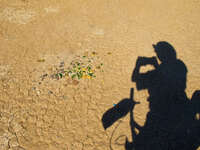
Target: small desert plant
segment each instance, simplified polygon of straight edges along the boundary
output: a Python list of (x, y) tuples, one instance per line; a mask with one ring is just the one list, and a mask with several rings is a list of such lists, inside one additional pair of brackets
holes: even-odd
[(66, 68), (64, 68), (64, 66), (63, 61), (60, 65), (59, 69), (55, 69), (58, 71), (52, 75), (50, 76), (55, 79), (60, 79), (65, 77), (70, 78), (74, 80), (86, 79), (91, 79), (96, 77), (95, 73), (97, 69), (100, 70), (102, 70), (103, 63), (100, 63), (94, 56), (98, 55), (97, 54), (96, 52), (92, 52), (90, 57), (89, 54), (81, 56), (77, 56), (71, 61), (70, 65)]

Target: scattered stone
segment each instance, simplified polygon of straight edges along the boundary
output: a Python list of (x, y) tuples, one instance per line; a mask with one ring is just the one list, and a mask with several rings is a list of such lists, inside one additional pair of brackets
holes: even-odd
[(62, 62), (61, 62), (59, 67), (61, 68), (64, 67), (64, 63), (65, 64), (63, 60)]
[(66, 100), (68, 99), (68, 97), (64, 95), (63, 94), (63, 99)]
[(47, 73), (45, 74), (40, 77), (42, 81), (47, 77), (48, 77), (48, 74)]
[(48, 94), (53, 94), (53, 92), (49, 90), (48, 89)]
[(36, 90), (36, 94), (39, 96), (41, 93), (41, 91), (40, 90)]

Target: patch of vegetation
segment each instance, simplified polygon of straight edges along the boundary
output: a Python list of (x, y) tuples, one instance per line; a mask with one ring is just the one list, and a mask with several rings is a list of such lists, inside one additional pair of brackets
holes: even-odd
[(95, 72), (96, 74), (96, 70), (101, 70), (102, 72), (103, 63), (98, 60), (99, 57), (98, 57), (96, 52), (92, 52), (90, 55), (88, 52), (84, 54), (86, 55), (79, 56), (79, 55), (74, 57), (70, 64), (67, 68), (64, 68), (64, 62), (61, 62), (61, 63), (58, 69), (57, 70), (56, 68), (57, 72), (51, 75), (51, 78), (59, 80), (60, 79), (66, 77), (66, 78), (70, 78), (73, 80), (87, 79), (91, 79), (96, 77)]

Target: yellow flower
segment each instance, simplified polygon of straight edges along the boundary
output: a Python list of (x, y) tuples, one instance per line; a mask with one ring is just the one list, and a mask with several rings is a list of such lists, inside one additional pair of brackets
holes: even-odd
[(104, 81), (102, 81), (102, 84), (104, 84)]
[(96, 71), (94, 70), (90, 70), (89, 73), (94, 73)]
[(96, 52), (92, 52), (92, 56), (94, 56), (98, 54)]
[(87, 78), (90, 79), (91, 79), (91, 76), (87, 75)]
[(45, 62), (45, 59), (39, 59), (36, 61), (41, 62)]
[(86, 68), (82, 68), (82, 71), (86, 71)]
[(85, 79), (87, 78), (87, 75), (83, 75), (82, 78)]
[(68, 79), (69, 77), (69, 75), (67, 73), (65, 77)]

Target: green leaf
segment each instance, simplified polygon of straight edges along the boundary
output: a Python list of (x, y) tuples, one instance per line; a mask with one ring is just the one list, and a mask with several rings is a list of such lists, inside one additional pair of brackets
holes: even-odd
[(88, 71), (92, 70), (91, 69), (91, 67), (89, 66), (87, 66)]
[(93, 73), (88, 73), (88, 75), (92, 77), (93, 75)]
[(82, 72), (79, 72), (77, 73), (78, 79), (81, 79), (83, 75)]
[(73, 80), (76, 76), (76, 74), (73, 74), (72, 77)]
[(63, 76), (63, 74), (61, 73), (59, 73), (60, 78), (64, 77)]

